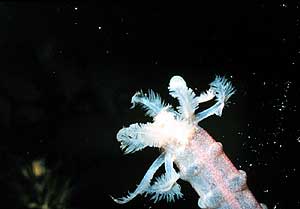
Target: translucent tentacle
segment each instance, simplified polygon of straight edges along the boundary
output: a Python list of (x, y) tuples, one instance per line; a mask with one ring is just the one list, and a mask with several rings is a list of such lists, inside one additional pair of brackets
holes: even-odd
[(210, 84), (210, 88), (216, 97), (217, 103), (211, 107), (203, 111), (196, 114), (195, 121), (197, 123), (206, 118), (214, 114), (221, 117), (223, 109), (225, 105), (225, 104), (229, 98), (230, 97), (235, 93), (235, 91), (230, 82), (226, 79), (224, 77), (216, 76), (215, 80)]
[(172, 111), (172, 109), (170, 105), (164, 103), (159, 95), (152, 90), (148, 90), (148, 95), (143, 93), (143, 91), (140, 91), (136, 93), (135, 94), (132, 98), (131, 100), (132, 106), (131, 108), (133, 108), (137, 105), (135, 104), (140, 104), (146, 111), (146, 115), (148, 115), (152, 117), (154, 117), (163, 109), (167, 109), (171, 111)]
[(173, 76), (170, 81), (169, 86), (169, 92), (171, 96), (178, 99), (180, 105), (177, 107), (178, 111), (181, 115), (182, 118), (188, 120), (188, 121), (193, 119), (194, 113), (195, 111), (198, 107), (198, 100), (195, 94), (192, 89), (188, 88), (186, 85), (186, 83), (182, 77), (178, 76)]
[(231, 96), (235, 93), (235, 90), (232, 85), (230, 81), (228, 81), (225, 77), (217, 76), (216, 77), (214, 81), (210, 83), (210, 87), (212, 88), (214, 92), (216, 97), (217, 97), (217, 101), (225, 103), (230, 97)]
[(201, 103), (206, 102), (213, 99), (215, 96), (214, 92), (210, 87), (210, 89), (200, 94), (197, 98), (198, 103)]
[[(153, 202), (155, 203), (163, 199), (166, 199), (167, 201), (168, 202), (175, 201), (175, 198), (179, 199), (183, 197), (183, 194), (181, 192), (181, 188), (179, 184), (178, 183), (174, 183), (170, 189), (164, 192), (162, 192), (159, 190), (151, 188), (147, 193), (148, 194), (152, 194), (154, 195), (150, 198), (155, 201)], [(160, 184), (162, 183), (160, 182), (164, 180), (161, 180), (157, 183)]]
[(165, 167), (166, 173), (160, 177), (156, 178), (156, 182), (146, 191), (146, 195), (149, 194), (153, 194), (152, 198), (150, 199), (153, 199), (155, 203), (160, 200), (165, 198), (168, 202), (176, 200), (175, 199), (175, 195), (178, 199), (183, 196), (180, 190), (180, 185), (175, 182), (180, 178), (180, 176), (175, 170), (173, 167), (173, 162), (172, 155), (168, 153), (167, 152), (165, 159)]
[(153, 147), (157, 147), (159, 146), (159, 142), (156, 137), (155, 138), (150, 130), (149, 132), (149, 128), (151, 125), (151, 123), (144, 124), (136, 123), (135, 124), (131, 124), (129, 127), (123, 128), (117, 133), (117, 139), (121, 144), (120, 146), (122, 150), (124, 150), (124, 154), (132, 153), (140, 150), (148, 146)]
[(165, 154), (161, 154), (152, 164), (148, 170), (140, 183), (134, 192), (130, 193), (130, 191), (126, 197), (118, 198), (111, 197), (115, 202), (120, 204), (124, 204), (128, 202), (138, 195), (144, 193), (146, 190), (150, 185), (150, 183), (155, 173), (164, 162)]
[(218, 102), (211, 107), (201, 112), (200, 112), (196, 115), (195, 122), (197, 123), (210, 116), (215, 114), (219, 116), (221, 116), (224, 105), (224, 103), (220, 102)]
[(176, 171), (173, 166), (173, 161), (174, 161), (173, 157), (171, 153), (166, 153), (165, 160), (165, 166), (166, 176), (172, 176), (175, 172), (176, 174)]

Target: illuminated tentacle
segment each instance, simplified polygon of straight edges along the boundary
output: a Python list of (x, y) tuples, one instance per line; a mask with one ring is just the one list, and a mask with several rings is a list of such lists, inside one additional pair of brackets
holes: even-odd
[(195, 123), (197, 123), (201, 121), (206, 118), (215, 114), (219, 116), (221, 116), (223, 108), (224, 108), (224, 103), (220, 102), (218, 102), (211, 107), (201, 112), (200, 111), (197, 115), (196, 114)]
[(156, 179), (156, 182), (146, 191), (146, 195), (149, 194), (153, 194), (152, 198), (150, 199), (153, 199), (155, 203), (161, 200), (161, 199), (165, 199), (169, 202), (171, 201), (175, 201), (175, 197), (178, 199), (182, 197), (183, 196), (180, 190), (180, 185), (175, 182), (180, 178), (180, 176), (173, 167), (173, 156), (169, 153), (167, 153), (165, 159), (165, 167), (166, 173)]
[(152, 117), (154, 117), (163, 109), (165, 109), (172, 112), (174, 111), (170, 105), (163, 102), (160, 96), (152, 90), (150, 90), (152, 89), (148, 90), (148, 95), (143, 93), (143, 91), (140, 91), (136, 93), (135, 94), (132, 98), (131, 100), (132, 106), (131, 108), (133, 108), (138, 104), (140, 104), (145, 111), (146, 109), (146, 115), (148, 115)]
[(129, 191), (128, 194), (126, 197), (118, 198), (111, 197), (115, 202), (120, 204), (124, 204), (128, 202), (138, 195), (144, 193), (150, 185), (150, 183), (155, 173), (164, 162), (165, 155), (163, 154), (161, 154), (153, 163), (148, 170), (140, 183), (134, 192), (130, 193)]
[(232, 85), (225, 77), (217, 76), (216, 77), (214, 81), (210, 83), (210, 87), (214, 90), (215, 96), (217, 97), (217, 101), (223, 102), (223, 103), (227, 102), (227, 101), (235, 92), (235, 90)]
[[(221, 116), (225, 104), (229, 98), (235, 91), (231, 84), (223, 77), (216, 76), (215, 80), (210, 85), (210, 89), (196, 97), (193, 91), (187, 87), (185, 81), (179, 76), (175, 76), (170, 79), (169, 90), (171, 95), (179, 101), (178, 113), (171, 111), (161, 101), (160, 97), (150, 90), (148, 96), (139, 91), (132, 99), (133, 107), (139, 103), (147, 110), (147, 115), (153, 116), (153, 123), (141, 124), (133, 124), (126, 128), (121, 129), (118, 133), (117, 138), (126, 153), (134, 152), (142, 149), (147, 146), (158, 147), (165, 151), (153, 163), (134, 192), (125, 197), (113, 199), (116, 203), (124, 204), (131, 200), (139, 194), (150, 194), (155, 202), (164, 199), (171, 201), (181, 197), (180, 186), (176, 182), (180, 178), (190, 183), (200, 197), (198, 204), (199, 208), (222, 209), (226, 208), (253, 209), (266, 209), (266, 206), (258, 203), (246, 184), (246, 176), (245, 172), (237, 170), (225, 154), (220, 143), (216, 142), (206, 131), (196, 124), (200, 121), (212, 115), (216, 115)], [(212, 99), (216, 97), (216, 104), (194, 116), (194, 111), (198, 108), (198, 104)], [(155, 173), (164, 162), (166, 173), (157, 178), (155, 182), (151, 185), (151, 181)], [(179, 172), (179, 175), (173, 167), (175, 162)]]
[(181, 119), (185, 119), (185, 120), (189, 121), (193, 120), (195, 111), (198, 107), (198, 101), (196, 96), (192, 89), (188, 88), (185, 81), (184, 80), (181, 76), (173, 76), (170, 81), (169, 86), (169, 92), (172, 97), (177, 98), (179, 102), (179, 106), (177, 108), (178, 112), (180, 113)]
[(117, 139), (121, 144), (121, 149), (125, 151), (123, 152), (126, 154), (135, 152), (143, 149), (148, 146), (151, 147), (159, 147), (160, 143), (159, 138), (155, 137), (155, 136), (151, 130), (150, 132), (152, 124), (150, 123), (144, 124), (138, 123), (134, 123), (136, 124), (131, 124), (129, 127), (123, 128), (117, 133)]
[(223, 109), (227, 101), (235, 91), (230, 82), (225, 79), (224, 77), (216, 76), (215, 80), (211, 83), (210, 84), (210, 89), (216, 97), (217, 103), (211, 107), (195, 115), (195, 123), (197, 123), (210, 116), (213, 115), (221, 116), (222, 114)]
[(200, 94), (197, 98), (198, 103), (201, 103), (206, 102), (213, 99), (215, 96), (214, 92), (211, 87), (210, 89)]

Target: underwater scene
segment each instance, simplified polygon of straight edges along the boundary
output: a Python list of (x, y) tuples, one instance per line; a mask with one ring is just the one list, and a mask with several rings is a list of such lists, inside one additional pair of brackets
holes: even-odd
[(299, 39), (300, 20), (297, 16), (300, 5), (287, 2), (247, 1), (233, 1), (219, 2), (202, 1), (196, 5), (185, 3), (173, 5), (153, 2), (85, 3), (64, 1), (52, 3), (24, 2), (0, 2), (0, 54), (0, 185), (1, 209), (56, 209), (137, 208), (153, 209), (172, 208), (243, 209), (291, 209), (300, 208), (299, 193), (291, 191), (298, 188), (300, 142), (299, 111), (300, 81), (297, 75), (300, 61), (300, 48), (296, 44)]

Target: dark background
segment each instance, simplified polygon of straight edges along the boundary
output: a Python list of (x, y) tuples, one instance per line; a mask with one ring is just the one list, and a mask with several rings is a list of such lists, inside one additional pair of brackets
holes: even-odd
[[(300, 89), (298, 76), (300, 47), (297, 43), (300, 38), (299, 4), (282, 1), (260, 1), (200, 1), (194, 5), (186, 3), (166, 4), (145, 1), (109, 4), (57, 3), (0, 3), (0, 177), (1, 205), (16, 208), (20, 195), (10, 187), (10, 182), (18, 182), (17, 174), (21, 166), (35, 159), (44, 158), (48, 167), (52, 168), (59, 164), (59, 175), (71, 179), (73, 188), (70, 208), (188, 208), (197, 208), (198, 196), (187, 183), (180, 181), (184, 198), (168, 205), (165, 201), (155, 204), (146, 197), (138, 197), (125, 205), (117, 205), (108, 196), (123, 197), (128, 190), (133, 191), (150, 165), (159, 154), (159, 150), (149, 149), (124, 157), (115, 136), (119, 129), (132, 123), (150, 121), (140, 109), (129, 110), (132, 94), (141, 89), (146, 90), (150, 88), (159, 93), (166, 102), (176, 105), (176, 101), (168, 95), (168, 80), (174, 75), (181, 75), (196, 93), (206, 90), (216, 74), (225, 76), (230, 79), (237, 90), (230, 103), (224, 110), (221, 118), (213, 116), (200, 123), (214, 138), (223, 143), (224, 150), (237, 168), (245, 170), (248, 175), (248, 185), (258, 200), (275, 209), (300, 208), (300, 200), (298, 191), (299, 155), (300, 138), (298, 101)], [(201, 108), (209, 107), (206, 103)]]

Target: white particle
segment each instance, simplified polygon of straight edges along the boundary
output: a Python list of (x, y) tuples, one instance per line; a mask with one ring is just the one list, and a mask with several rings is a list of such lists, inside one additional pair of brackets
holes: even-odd
[(75, 22), (73, 23), (76, 25), (79, 23)]
[(284, 3), (283, 2), (280, 6), (284, 8), (287, 8), (288, 6), (288, 5)]
[(300, 137), (299, 137), (296, 139), (299, 144), (300, 142)]
[(106, 50), (106, 54), (109, 54), (109, 50)]
[(130, 33), (126, 32), (125, 35), (128, 35)]
[(263, 83), (264, 87), (266, 84), (265, 80)]
[(98, 26), (98, 29), (101, 30), (103, 28), (100, 26)]
[(279, 147), (282, 148), (282, 145), (280, 143)]
[(253, 164), (251, 163), (249, 165), (251, 168)]
[(274, 141), (272, 142), (275, 144), (278, 142)]
[(263, 191), (266, 193), (268, 193), (270, 191), (267, 189)]
[(78, 7), (75, 7), (74, 10), (78, 10)]

